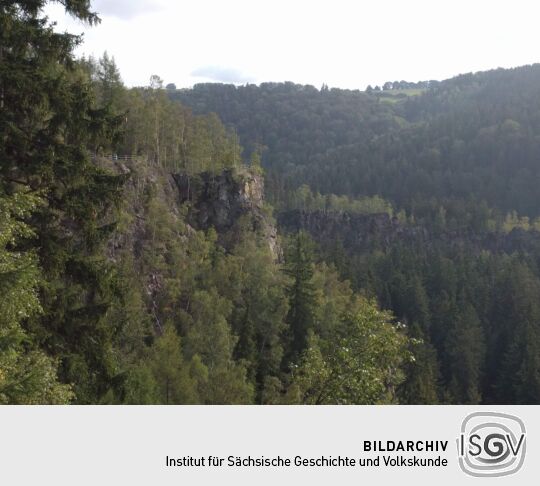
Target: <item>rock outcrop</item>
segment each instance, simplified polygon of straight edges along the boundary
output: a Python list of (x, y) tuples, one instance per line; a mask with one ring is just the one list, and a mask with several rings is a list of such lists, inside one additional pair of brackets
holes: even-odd
[(527, 231), (520, 229), (515, 229), (508, 233), (498, 232), (476, 233), (472, 231), (457, 231), (433, 232), (420, 225), (403, 224), (385, 213), (377, 214), (354, 214), (337, 211), (311, 211), (293, 210), (279, 213), (277, 217), (279, 227), (286, 232), (305, 230), (318, 242), (323, 245), (339, 240), (350, 252), (359, 252), (377, 249), (386, 249), (396, 242), (430, 247), (443, 245), (475, 252), (485, 251), (510, 254), (516, 252), (527, 253), (540, 249), (540, 233), (536, 231)]
[(266, 240), (275, 259), (279, 259), (280, 252), (277, 240), (277, 229), (264, 203), (264, 185), (262, 176), (246, 169), (229, 169), (217, 174), (206, 172), (200, 174), (196, 177), (191, 177), (185, 174), (173, 174), (177, 186), (181, 204), (187, 204), (189, 208), (188, 215), (188, 222), (196, 228), (205, 230), (211, 228), (216, 230), (220, 242), (228, 250), (235, 242), (240, 226), (258, 233)]

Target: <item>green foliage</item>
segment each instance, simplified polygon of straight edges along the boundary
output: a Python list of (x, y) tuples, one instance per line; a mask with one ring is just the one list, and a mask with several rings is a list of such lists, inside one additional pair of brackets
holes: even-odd
[(372, 197), (366, 197), (358, 199), (354, 199), (347, 196), (337, 196), (333, 194), (322, 195), (317, 192), (312, 192), (308, 185), (302, 185), (287, 196), (287, 200), (284, 204), (284, 209), (299, 209), (305, 211), (341, 211), (354, 214), (378, 214), (385, 213), (392, 217), (393, 211), (391, 204), (380, 197), (376, 195)]
[[(461, 76), (442, 82), (408, 83), (397, 81), (364, 93), (267, 82), (259, 86), (198, 85), (191, 90), (178, 90), (170, 97), (181, 100), (200, 114), (214, 112), (237, 129), (244, 145), (253, 151), (259, 143), (267, 147), (262, 162), (266, 172), (267, 192), (279, 212), (276, 219), (287, 223), (288, 209), (298, 209), (304, 214), (289, 228), (308, 230), (319, 246), (322, 259), (336, 266), (341, 276), (350, 279), (354, 291), (373, 296), (407, 326), (409, 349), (416, 358), (405, 365), (407, 379), (397, 390), (401, 401), (407, 403), (536, 403), (538, 351), (537, 285), (540, 249), (538, 230), (540, 202), (536, 185), (540, 96), (537, 88), (540, 77), (540, 65)], [(287, 316), (289, 343), (285, 348), (286, 363), (295, 362), (293, 348), (303, 349), (309, 331), (325, 341), (336, 327), (345, 292), (342, 288), (327, 298), (321, 288), (332, 280), (327, 269), (301, 280), (292, 267), (290, 254), (285, 263), (292, 282), (307, 282), (306, 291), (296, 294), (291, 284), (288, 289), (291, 307)], [(270, 378), (262, 388), (266, 401), (278, 404), (280, 384)], [(369, 216), (386, 212), (391, 218)]]
[(354, 314), (345, 315), (341, 326), (326, 342), (312, 336), (298, 367), (293, 370), (292, 383), (288, 391), (289, 399), (295, 402), (310, 404), (371, 404), (396, 402), (396, 388), (405, 378), (401, 367), (411, 357), (406, 349), (407, 339), (391, 321), (389, 314), (380, 311), (373, 302), (363, 301), (357, 304)]
[(151, 348), (148, 360), (148, 366), (156, 386), (156, 403), (163, 404), (182, 404), (197, 403), (198, 399), (195, 381), (190, 374), (190, 368), (189, 364), (185, 362), (182, 352), (180, 339), (171, 325), (167, 325), (164, 330), (163, 334), (159, 337)]
[[(96, 109), (92, 87), (82, 68), (75, 62), (72, 53), (80, 39), (68, 34), (55, 33), (40, 12), (46, 2), (18, 2), (0, 10), (0, 30), (2, 37), (0, 51), (0, 88), (2, 108), (0, 112), (0, 159), (0, 189), (9, 193), (19, 191), (39, 193), (44, 203), (36, 206), (28, 223), (36, 238), (24, 242), (25, 250), (37, 256), (43, 277), (39, 282), (40, 305), (44, 312), (29, 314), (24, 325), (37, 344), (60, 362), (59, 377), (64, 383), (71, 383), (79, 402), (90, 402), (109, 388), (112, 375), (112, 342), (116, 329), (104, 322), (107, 309), (114, 298), (114, 271), (103, 255), (103, 246), (115, 226), (109, 218), (110, 209), (120, 198), (123, 179), (99, 167), (90, 160), (87, 149), (105, 143), (110, 143), (118, 121), (108, 109)], [(73, 0), (63, 3), (69, 13), (83, 20), (93, 22), (97, 18), (88, 10), (90, 2)]]
[(491, 321), (486, 336), (489, 343), (487, 361), (489, 374), (496, 374), (498, 379), (491, 382), (495, 384), (489, 391), (489, 399), (494, 402), (527, 404), (538, 403), (539, 397), (539, 367), (540, 357), (538, 345), (538, 336), (540, 325), (540, 306), (538, 298), (540, 291), (540, 279), (523, 263), (514, 259), (507, 262), (500, 270), (495, 291), (495, 301), (490, 314)]
[(453, 324), (446, 339), (446, 350), (450, 371), (450, 381), (448, 387), (448, 394), (451, 401), (460, 404), (476, 404), (481, 402), (481, 376), (485, 355), (483, 331), (473, 305), (466, 303), (453, 316)]
[(409, 336), (411, 337), (409, 346), (410, 352), (413, 358), (405, 365), (406, 381), (399, 387), (398, 394), (401, 403), (410, 404), (435, 404), (439, 403), (439, 396), (438, 383), (440, 376), (436, 350), (429, 341), (429, 337), (425, 335), (417, 324), (413, 324), (410, 328)]
[(285, 328), (285, 319), (288, 308), (288, 302), (285, 292), (285, 279), (267, 247), (252, 240), (246, 240), (236, 246), (233, 253), (225, 262), (222, 274), (227, 285), (223, 287), (223, 292), (230, 297), (233, 304), (231, 319), (232, 328), (238, 338), (234, 353), (235, 357), (247, 363), (249, 379), (260, 387), (270, 376), (278, 376), (284, 351), (282, 338)]
[(313, 281), (314, 267), (313, 242), (306, 233), (300, 232), (291, 239), (288, 246), (285, 271), (291, 280), (286, 292), (289, 296), (289, 310), (286, 320), (289, 327), (289, 351), (286, 358), (289, 362), (284, 364), (294, 363), (307, 346), (307, 340), (309, 333), (313, 330), (315, 319), (315, 297)]
[(42, 312), (37, 290), (42, 278), (35, 253), (31, 251), (22, 251), (15, 249), (20, 240), (33, 237), (34, 233), (24, 220), (42, 201), (36, 196), (18, 192), (10, 196), (0, 193), (0, 293), (2, 297), (0, 301), (0, 404), (57, 404), (68, 403), (73, 397), (70, 386), (59, 384), (57, 376), (57, 363), (38, 349), (21, 325), (24, 320)]
[[(54, 31), (42, 14), (46, 1), (8, 2), (0, 8), (0, 345), (0, 403), (117, 403), (174, 404), (307, 403), (311, 404), (440, 403), (538, 403), (540, 399), (540, 264), (538, 166), (540, 116), (539, 66), (462, 76), (442, 82), (390, 82), (365, 92), (276, 83), (242, 86), (198, 85), (191, 90), (176, 90), (153, 74), (147, 87), (126, 89), (112, 56), (76, 61), (72, 54), (81, 39)], [(276, 239), (271, 209), (262, 202), (262, 174), (269, 198), (279, 211), (301, 214), (303, 231)], [(86, 0), (59, 1), (71, 15), (92, 24), (98, 21)], [(243, 161), (240, 138), (252, 158)]]
[[(123, 86), (113, 60), (105, 54), (99, 61), (83, 61), (93, 79), (99, 107), (113, 112), (122, 123), (123, 137), (112, 146), (112, 150), (129, 156), (143, 156), (159, 166), (192, 175), (207, 171), (217, 174), (224, 169), (241, 166), (241, 150), (236, 133), (226, 128), (215, 114), (200, 116), (193, 116), (190, 111), (179, 104), (170, 101), (157, 76), (153, 76), (148, 87), (126, 90)], [(99, 147), (102, 151), (108, 147)]]

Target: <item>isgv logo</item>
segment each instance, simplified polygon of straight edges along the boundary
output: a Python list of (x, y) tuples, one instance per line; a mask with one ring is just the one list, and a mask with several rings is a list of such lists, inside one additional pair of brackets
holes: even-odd
[(462, 470), (468, 475), (478, 477), (500, 477), (516, 473), (523, 466), (526, 450), (526, 433), (523, 421), (517, 417), (508, 414), (493, 412), (476, 412), (467, 416), (462, 423), (460, 436), (457, 440), (459, 463)]

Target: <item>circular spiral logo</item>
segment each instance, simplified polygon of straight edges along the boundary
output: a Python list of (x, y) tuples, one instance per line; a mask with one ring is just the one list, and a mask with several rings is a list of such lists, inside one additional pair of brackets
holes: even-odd
[(472, 476), (505, 476), (517, 472), (523, 464), (525, 456), (526, 444), (526, 436), (524, 424), (519, 418), (511, 415), (493, 412), (476, 412), (466, 417), (462, 424), (460, 437), (458, 439), (458, 452), (460, 468), (466, 473)]

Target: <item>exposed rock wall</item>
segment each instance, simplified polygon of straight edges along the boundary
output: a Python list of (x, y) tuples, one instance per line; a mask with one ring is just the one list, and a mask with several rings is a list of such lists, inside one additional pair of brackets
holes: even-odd
[(173, 174), (178, 190), (181, 204), (188, 204), (189, 208), (188, 221), (195, 227), (199, 229), (207, 229), (213, 227), (218, 234), (221, 243), (227, 248), (234, 244), (236, 230), (242, 225), (251, 231), (258, 232), (267, 242), (275, 258), (279, 259), (280, 252), (277, 240), (277, 229), (264, 204), (264, 187), (263, 178), (259, 175), (247, 170), (229, 169), (217, 174), (207, 172), (200, 174), (196, 177), (191, 177), (185, 174)]
[(314, 239), (323, 244), (336, 240), (340, 240), (345, 248), (355, 252), (367, 251), (375, 248), (385, 249), (398, 241), (406, 243), (430, 247), (442, 244), (456, 248), (464, 248), (475, 251), (488, 251), (499, 253), (529, 252), (540, 248), (540, 232), (515, 229), (509, 233), (495, 232), (478, 234), (471, 231), (459, 231), (434, 233), (419, 225), (403, 225), (395, 218), (391, 218), (387, 213), (377, 214), (353, 214), (335, 211), (311, 211), (293, 210), (280, 213), (277, 217), (279, 227), (285, 232), (304, 230), (311, 234)]

